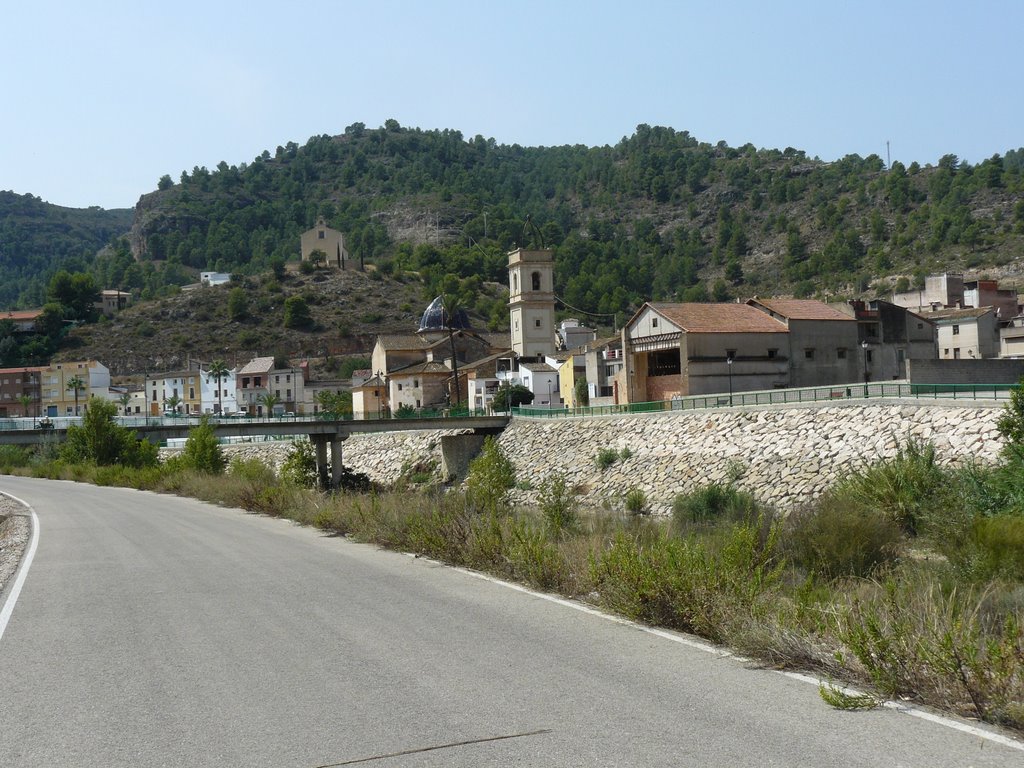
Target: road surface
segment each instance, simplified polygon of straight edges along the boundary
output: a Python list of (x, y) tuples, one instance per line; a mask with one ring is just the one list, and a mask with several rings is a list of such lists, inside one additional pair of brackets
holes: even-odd
[(1009, 744), (888, 710), (852, 713), (831, 710), (808, 683), (709, 652), (423, 559), (385, 552), (280, 521), (173, 497), (59, 482), (3, 477), (0, 488), (30, 503), (40, 518), (38, 548), (0, 643), (0, 766), (223, 766), (308, 768), (339, 765), (448, 766), (1024, 766), (1024, 751)]

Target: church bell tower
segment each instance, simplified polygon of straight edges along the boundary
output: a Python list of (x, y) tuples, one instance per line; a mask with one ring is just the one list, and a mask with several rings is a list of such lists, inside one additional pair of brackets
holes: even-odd
[(521, 359), (540, 359), (555, 352), (555, 318), (554, 267), (553, 250), (528, 250), (518, 248), (508, 253), (509, 287), (510, 293), (509, 302), (512, 349)]

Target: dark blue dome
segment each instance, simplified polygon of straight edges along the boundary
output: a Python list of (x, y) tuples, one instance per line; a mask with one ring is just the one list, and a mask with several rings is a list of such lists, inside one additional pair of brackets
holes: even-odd
[(419, 332), (440, 331), (446, 331), (450, 328), (457, 330), (467, 330), (471, 327), (467, 314), (461, 308), (457, 308), (453, 314), (449, 326), (449, 319), (444, 307), (443, 298), (439, 296), (433, 300), (423, 313), (420, 324)]

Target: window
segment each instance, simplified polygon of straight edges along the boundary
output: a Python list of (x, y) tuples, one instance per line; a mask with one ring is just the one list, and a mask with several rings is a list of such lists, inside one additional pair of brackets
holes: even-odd
[(292, 394), (291, 389), (286, 389), (286, 399), (290, 401), (292, 397)]
[(812, 348), (806, 348), (804, 351), (805, 359), (809, 360), (813, 360), (815, 356), (815, 350)]
[(281, 376), (277, 375), (275, 377), (275, 383), (278, 384), (280, 383), (280, 377)]
[(533, 272), (531, 276), (532, 284), (532, 290), (537, 291), (541, 291), (541, 276), (539, 272)]
[(657, 328), (658, 326), (658, 318), (654, 317), (651, 320), (651, 327), (653, 328)]
[(953, 355), (954, 359), (960, 359), (960, 348), (954, 348), (953, 351)]
[(276, 389), (275, 392), (275, 397), (279, 399), (280, 399), (280, 389)]
[(905, 350), (901, 349), (897, 350), (897, 358), (899, 363), (903, 363), (905, 360)]
[(419, 384), (418, 379), (414, 379), (413, 384), (414, 388), (419, 387)]
[(873, 325), (868, 325), (866, 328), (866, 332), (867, 336), (873, 338), (877, 337), (878, 333), (877, 326)]
[(847, 350), (844, 348), (837, 348), (837, 359), (841, 360), (845, 360), (847, 357)]
[(917, 323), (917, 329), (919, 330), (923, 329), (923, 323)]
[(321, 231), (318, 231), (318, 239), (323, 240), (321, 239), (325, 239), (325, 233), (323, 230), (319, 230)]
[(945, 357), (949, 357), (950, 352), (949, 348), (945, 348), (944, 351), (943, 356)]
[(540, 328), (541, 326), (541, 322), (539, 318), (538, 318), (536, 319), (535, 320), (535, 327)]
[(189, 390), (189, 399), (195, 399), (195, 394), (194, 387), (190, 387)]
[(397, 385), (397, 389), (398, 391), (402, 391), (403, 387), (403, 385), (402, 383), (398, 383)]
[(776, 358), (778, 353), (778, 349), (768, 349), (767, 351), (767, 355), (768, 359), (774, 359)]
[(960, 326), (954, 324), (952, 327), (952, 334), (955, 335), (959, 335), (960, 333)]

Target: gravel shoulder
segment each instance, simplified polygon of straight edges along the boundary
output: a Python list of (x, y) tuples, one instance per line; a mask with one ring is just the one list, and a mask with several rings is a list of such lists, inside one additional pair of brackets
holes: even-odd
[(30, 538), (31, 524), (27, 508), (7, 496), (0, 495), (0, 595), (4, 593), (5, 588), (16, 572), (25, 548)]

